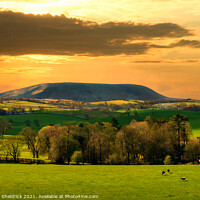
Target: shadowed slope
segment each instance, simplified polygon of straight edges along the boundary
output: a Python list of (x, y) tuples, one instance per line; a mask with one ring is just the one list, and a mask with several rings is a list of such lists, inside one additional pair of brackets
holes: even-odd
[(45, 83), (24, 88), (10, 91), (2, 93), (0, 93), (0, 98), (23, 98), (54, 99), (66, 99), (78, 101), (82, 101), (91, 102), (98, 101), (119, 100), (125, 99), (130, 100), (154, 100), (167, 99), (167, 97), (163, 96), (152, 90), (146, 87), (138, 85), (126, 84), (102, 84), (80, 83)]

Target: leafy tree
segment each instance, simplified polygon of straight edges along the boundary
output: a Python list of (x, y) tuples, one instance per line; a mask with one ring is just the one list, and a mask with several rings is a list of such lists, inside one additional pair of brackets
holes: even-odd
[(120, 143), (124, 145), (124, 149), (127, 155), (127, 164), (130, 164), (132, 158), (132, 162), (135, 162), (138, 157), (140, 150), (140, 142), (139, 137), (140, 139), (140, 133), (137, 129), (137, 126), (131, 127), (133, 126), (128, 125), (127, 126), (123, 126), (121, 130), (120, 131), (122, 135), (121, 134), (121, 139), (124, 140)]
[(31, 125), (31, 121), (30, 120), (26, 120), (25, 123), (27, 127), (30, 127)]
[(76, 141), (74, 140), (72, 135), (70, 131), (70, 127), (69, 126), (65, 126), (63, 127), (59, 127), (58, 135), (51, 137), (50, 158), (51, 159), (57, 162), (55, 163), (63, 164), (67, 159), (68, 164), (70, 163), (71, 159), (71, 157), (76, 149), (77, 145)]
[(93, 137), (94, 144), (96, 148), (97, 151), (100, 151), (98, 152), (99, 154), (99, 162), (101, 166), (102, 163), (102, 159), (103, 155), (102, 154), (104, 146), (105, 148), (106, 141), (106, 137), (104, 133), (102, 132), (94, 132), (92, 137)]
[(73, 138), (73, 136), (71, 132), (70, 131), (70, 127), (68, 126), (64, 126), (63, 129), (64, 134), (65, 132), (66, 138), (67, 149), (67, 153), (66, 157), (67, 155), (67, 160), (68, 164), (69, 164), (71, 160), (71, 156), (72, 156), (77, 147), (77, 143), (76, 142)]
[[(85, 160), (85, 156), (87, 145), (88, 142), (87, 137), (84, 133), (85, 132), (81, 130), (81, 131), (73, 136), (75, 140), (77, 140), (79, 144), (81, 149), (82, 159), (83, 162), (82, 162), (84, 166)], [(83, 129), (82, 127), (81, 129)]]
[(130, 108), (128, 108), (126, 113), (127, 113), (128, 118), (130, 115)]
[(145, 119), (145, 120), (148, 124), (151, 129), (157, 129), (155, 128), (160, 127), (164, 124), (168, 122), (165, 118), (155, 118), (151, 116), (147, 116)]
[(72, 157), (72, 161), (74, 161), (78, 166), (81, 161), (82, 163), (82, 153), (79, 151), (75, 151)]
[(0, 115), (2, 115), (2, 116), (7, 114), (6, 110), (2, 109), (0, 109)]
[(170, 120), (172, 122), (172, 126), (174, 129), (176, 133), (177, 143), (177, 148), (178, 160), (181, 161), (181, 157), (182, 153), (183, 145), (181, 145), (181, 140), (186, 144), (189, 140), (189, 138), (191, 134), (191, 128), (188, 127), (190, 127), (188, 117), (181, 114), (177, 114), (173, 116), (172, 116)]
[(36, 127), (39, 127), (40, 125), (40, 124), (39, 120), (36, 119), (33, 121)]
[(51, 146), (49, 154), (50, 159), (54, 161), (59, 164), (63, 164), (66, 161), (67, 157), (67, 150), (66, 135), (62, 134), (59, 134), (56, 138), (55, 135), (52, 139), (51, 137)]
[(192, 159), (194, 165), (194, 161), (197, 161), (199, 164), (200, 150), (200, 144), (198, 140), (192, 139), (194, 140), (189, 141), (185, 147), (186, 154), (189, 159)]
[(148, 146), (146, 146), (149, 151), (149, 160), (154, 163), (159, 164), (161, 164), (165, 158), (170, 152), (169, 150), (170, 146), (170, 143), (169, 138), (167, 133), (168, 133), (166, 126), (162, 125), (163, 126), (158, 126), (153, 129), (150, 130), (149, 141), (149, 142)]
[(175, 154), (175, 148), (176, 140), (174, 136), (174, 131), (171, 125), (171, 123), (164, 119), (154, 118), (153, 118), (149, 116), (145, 118), (145, 122), (146, 122), (148, 127), (148, 131), (146, 135), (143, 136), (142, 143), (143, 141), (142, 149), (143, 149), (141, 153), (144, 157), (144, 160), (149, 163), (157, 164), (161, 164), (164, 160), (167, 155), (173, 156), (171, 155)]
[(117, 119), (113, 117), (111, 120), (112, 127), (114, 127), (118, 129), (119, 131), (120, 127), (119, 123)]
[[(110, 135), (112, 135), (112, 132), (109, 136), (109, 130), (108, 130), (110, 127), (110, 131), (111, 130), (116, 128), (111, 127), (110, 123), (106, 124), (107, 123), (100, 123), (98, 122), (89, 126), (88, 126), (90, 134), (90, 137), (88, 142), (89, 158), (90, 158), (89, 161), (93, 164), (103, 164), (106, 158), (108, 158), (109, 154), (111, 151), (111, 139)], [(110, 126), (107, 125), (109, 124)]]
[(2, 138), (4, 134), (10, 129), (11, 129), (12, 125), (11, 127), (11, 123), (6, 120), (2, 117), (0, 117), (0, 135)]
[(133, 112), (136, 117), (138, 114), (137, 110), (134, 110)]
[(90, 117), (88, 113), (85, 113), (84, 116), (85, 120), (89, 120)]
[(48, 153), (46, 154), (50, 155), (51, 142), (51, 138), (55, 136), (59, 135), (60, 127), (58, 126), (46, 126), (44, 127), (40, 130), (38, 134), (40, 139), (41, 145), (41, 153)]

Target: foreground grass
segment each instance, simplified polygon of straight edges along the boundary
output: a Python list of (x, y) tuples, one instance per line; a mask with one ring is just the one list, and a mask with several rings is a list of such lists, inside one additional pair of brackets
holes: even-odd
[[(38, 165), (3, 164), (0, 164), (0, 194), (21, 194), (40, 195), (44, 194), (73, 195), (99, 195), (99, 199), (107, 200), (118, 199), (163, 199), (200, 199), (200, 195), (199, 191), (200, 185), (199, 179), (200, 173), (200, 166), (196, 165), (172, 166), (94, 166), (80, 166)], [(166, 170), (170, 168), (171, 172), (163, 176), (161, 174), (162, 170)], [(186, 177), (187, 181), (182, 181), (180, 177)]]

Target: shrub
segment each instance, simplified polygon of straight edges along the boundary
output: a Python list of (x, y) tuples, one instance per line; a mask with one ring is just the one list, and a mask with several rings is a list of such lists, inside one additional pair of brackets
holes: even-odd
[(172, 164), (171, 156), (169, 155), (168, 154), (165, 158), (164, 163), (165, 165), (169, 165)]
[(75, 151), (72, 157), (72, 161), (75, 162), (78, 166), (81, 161), (82, 163), (82, 155), (81, 151)]
[(109, 155), (109, 158), (105, 160), (105, 164), (115, 165), (118, 164), (124, 164), (128, 161), (126, 161), (126, 157), (122, 157), (121, 155), (121, 157), (116, 153), (111, 154), (113, 155)]

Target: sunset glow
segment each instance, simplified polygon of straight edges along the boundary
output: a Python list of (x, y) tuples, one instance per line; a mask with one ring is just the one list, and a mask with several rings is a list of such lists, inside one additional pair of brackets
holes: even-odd
[(44, 0), (10, 0), (0, 2), (0, 24), (1, 28), (0, 39), (0, 92), (19, 88), (41, 83), (60, 82), (110, 83), (124, 83), (144, 85), (166, 96), (172, 97), (200, 99), (200, 85), (199, 81), (200, 67), (200, 5), (199, 0), (137, 0), (133, 1), (129, 0), (116, 1), (112, 0), (107, 1), (87, 0), (62, 0), (58, 1)]

